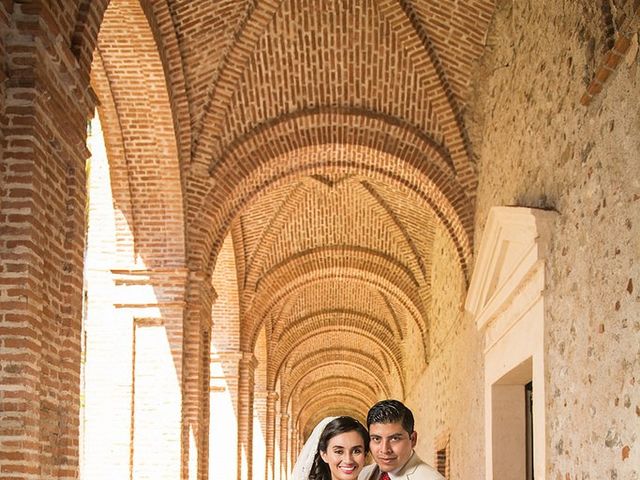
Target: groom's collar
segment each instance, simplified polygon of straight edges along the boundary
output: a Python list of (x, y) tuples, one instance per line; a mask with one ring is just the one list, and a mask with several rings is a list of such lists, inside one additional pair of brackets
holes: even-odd
[[(388, 473), (391, 480), (397, 480), (402, 478), (408, 473), (407, 470), (413, 466), (413, 462), (417, 457), (414, 450), (412, 454), (404, 465)], [(378, 466), (379, 475), (378, 476), (382, 473)], [(378, 480), (377, 478), (374, 480)]]

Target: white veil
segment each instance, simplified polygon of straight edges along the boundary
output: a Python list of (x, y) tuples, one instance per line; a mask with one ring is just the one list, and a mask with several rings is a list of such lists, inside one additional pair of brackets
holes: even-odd
[(338, 417), (326, 417), (317, 424), (302, 449), (297, 460), (292, 472), (292, 480), (308, 480), (309, 476), (317, 450), (320, 437), (327, 424)]

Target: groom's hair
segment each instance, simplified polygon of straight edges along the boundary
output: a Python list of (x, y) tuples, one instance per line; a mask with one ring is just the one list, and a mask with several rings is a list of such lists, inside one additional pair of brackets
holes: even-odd
[(382, 400), (371, 407), (367, 416), (367, 428), (370, 428), (371, 424), (379, 423), (383, 424), (394, 423), (401, 423), (402, 427), (410, 434), (414, 432), (414, 418), (410, 409), (406, 407), (403, 403), (397, 400), (388, 399), (390, 400)]

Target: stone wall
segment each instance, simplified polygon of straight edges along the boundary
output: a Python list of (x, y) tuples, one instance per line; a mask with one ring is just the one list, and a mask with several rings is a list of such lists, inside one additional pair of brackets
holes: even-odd
[(477, 75), (475, 109), (468, 115), (474, 122), (475, 149), (479, 156), (479, 184), (476, 220), (476, 251), (490, 207), (498, 204), (550, 208), (560, 212), (548, 268), (549, 279), (548, 308), (545, 328), (547, 399), (547, 478), (637, 479), (640, 474), (640, 451), (638, 445), (640, 349), (640, 299), (639, 228), (640, 220), (639, 101), (640, 86), (636, 34), (626, 58), (588, 108), (578, 102), (602, 57), (607, 38), (597, 3), (537, 1), (523, 2), (499, 2), (486, 53)]
[(483, 378), (482, 339), (473, 321), (462, 310), (466, 288), (465, 279), (455, 261), (455, 248), (442, 229), (438, 227), (434, 239), (434, 252), (432, 277), (433, 299), (430, 311), (430, 361), (425, 373), (415, 381), (405, 403), (414, 411), (418, 436), (417, 453), (426, 461), (435, 466), (435, 453), (437, 449), (448, 446), (450, 470), (450, 479), (484, 478), (484, 401)]

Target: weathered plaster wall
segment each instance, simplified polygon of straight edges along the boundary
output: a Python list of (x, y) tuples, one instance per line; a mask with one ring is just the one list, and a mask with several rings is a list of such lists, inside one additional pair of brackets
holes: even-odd
[(611, 77), (601, 93), (587, 109), (578, 102), (602, 54), (605, 39), (598, 2), (564, 2), (535, 0), (528, 2), (499, 2), (488, 50), (477, 78), (475, 110), (468, 115), (475, 122), (473, 134), (479, 158), (480, 181), (476, 221), (476, 252), (489, 209), (496, 204), (552, 208), (560, 212), (549, 261), (549, 298), (545, 328), (547, 399), (547, 479), (638, 479), (640, 474), (640, 293), (640, 101), (640, 86), (637, 39), (618, 72)]
[(449, 442), (450, 474), (449, 479), (484, 479), (484, 424), (482, 339), (473, 323), (462, 311), (466, 289), (464, 277), (455, 260), (455, 250), (452, 243), (440, 227), (434, 237), (434, 253), (432, 278), (433, 298), (430, 310), (430, 363), (424, 373), (414, 383), (406, 401), (407, 405), (414, 411), (418, 436), (417, 453), (426, 461), (435, 466), (435, 450), (446, 445), (447, 437)]

